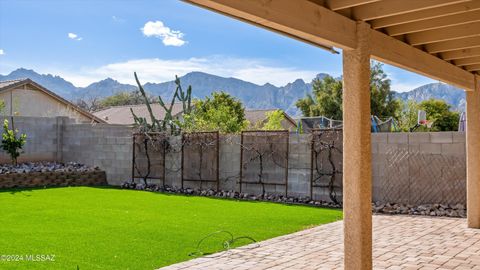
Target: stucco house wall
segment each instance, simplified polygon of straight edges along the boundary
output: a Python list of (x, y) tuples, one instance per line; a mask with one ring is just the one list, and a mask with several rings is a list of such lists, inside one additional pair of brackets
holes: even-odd
[(0, 99), (5, 105), (0, 115), (5, 116), (40, 117), (68, 117), (78, 123), (103, 122), (104, 121), (87, 112), (82, 110), (66, 100), (56, 95), (50, 91), (30, 80), (26, 79), (27, 80), (21, 80), (6, 82), (0, 82), (0, 86), (3, 84), (7, 86), (0, 87)]

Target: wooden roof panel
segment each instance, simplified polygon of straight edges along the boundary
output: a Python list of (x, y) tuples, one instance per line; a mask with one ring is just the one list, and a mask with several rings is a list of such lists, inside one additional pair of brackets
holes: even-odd
[(273, 1), (257, 0), (183, 0), (286, 35), (333, 51), (333, 47), (344, 49), (352, 49), (356, 47), (356, 28), (358, 24), (370, 23), (373, 40), (371, 56), (376, 59), (452, 84), (467, 90), (474, 90), (474, 77), (477, 71), (480, 46), (480, 0), (295, 0), (277, 0)]

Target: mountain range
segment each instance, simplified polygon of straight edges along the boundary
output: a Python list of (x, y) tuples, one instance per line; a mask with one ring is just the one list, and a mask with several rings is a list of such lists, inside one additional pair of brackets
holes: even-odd
[[(202, 98), (209, 95), (214, 91), (223, 90), (240, 99), (248, 109), (262, 109), (279, 108), (294, 116), (299, 115), (299, 111), (295, 106), (296, 101), (312, 91), (312, 84), (299, 79), (285, 85), (278, 87), (268, 83), (260, 85), (234, 78), (226, 78), (201, 72), (191, 72), (179, 78), (183, 86), (192, 85), (192, 95), (196, 98)], [(135, 85), (123, 84), (113, 79), (109, 78), (91, 84), (86, 87), (77, 87), (61, 77), (48, 74), (40, 74), (31, 69), (20, 68), (7, 75), (0, 75), (0, 81), (24, 78), (29, 78), (68, 100), (73, 100), (86, 97), (106, 97), (121, 91), (132, 91), (136, 89)], [(404, 100), (412, 100), (420, 101), (432, 98), (442, 99), (452, 105), (453, 109), (461, 111), (465, 110), (465, 96), (464, 91), (449, 85), (441, 83), (430, 83), (406, 92), (395, 93), (396, 96)], [(169, 99), (175, 88), (174, 80), (161, 83), (146, 83), (143, 88), (153, 95)], [(328, 75), (320, 72), (317, 77), (322, 78)]]

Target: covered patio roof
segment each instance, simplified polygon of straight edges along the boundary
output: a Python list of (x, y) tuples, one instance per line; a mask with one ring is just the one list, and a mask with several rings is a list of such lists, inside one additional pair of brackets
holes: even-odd
[(294, 38), (331, 50), (335, 47), (343, 49), (352, 49), (357, 47), (356, 32), (356, 20), (365, 22), (371, 27), (371, 58), (451, 84), (468, 91), (474, 91), (474, 76), (480, 74), (480, 0), (309, 0), (185, 0), (191, 3)]
[(372, 269), (372, 220), (371, 213), (372, 185), (370, 115), (370, 62), (371, 58), (459, 87), (467, 92), (467, 133), (466, 137), (467, 159), (467, 227), (480, 229), (480, 42), (480, 0), (183, 0), (188, 2), (279, 33), (333, 52), (339, 47), (343, 52), (343, 153), (344, 269)]

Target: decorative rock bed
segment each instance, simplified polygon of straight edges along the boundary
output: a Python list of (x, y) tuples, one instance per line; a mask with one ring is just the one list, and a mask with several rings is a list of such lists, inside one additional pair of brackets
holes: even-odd
[[(258, 195), (243, 193), (233, 191), (197, 190), (189, 188), (182, 189), (167, 186), (163, 187), (155, 184), (147, 185), (129, 182), (125, 182), (121, 188), (159, 192), (172, 193), (190, 195), (226, 198), (256, 201), (266, 201), (316, 206), (336, 208), (342, 208), (341, 204), (337, 204), (330, 202), (314, 200), (308, 197), (291, 197), (275, 194)], [(453, 205), (443, 204), (427, 204), (414, 206), (412, 205), (387, 203), (385, 204), (376, 202), (378, 203), (372, 203), (372, 210), (374, 213), (387, 214), (423, 215), (430, 216), (466, 217), (466, 209), (464, 205), (460, 204)]]
[(373, 211), (374, 213), (395, 214), (421, 215), (434, 216), (462, 217), (466, 217), (466, 209), (465, 205), (461, 204), (457, 204), (453, 205), (449, 204), (424, 204), (415, 206), (406, 204), (380, 203), (376, 203), (372, 204)]
[(105, 172), (96, 167), (91, 167), (81, 164), (73, 162), (64, 163), (52, 162), (37, 162), (35, 163), (24, 163), (16, 165), (6, 164), (0, 165), (0, 188), (34, 187), (53, 186), (68, 186), (91, 185), (105, 185), (107, 184)]
[(339, 208), (342, 206), (331, 202), (312, 200), (307, 197), (293, 197), (276, 194), (265, 194), (264, 196), (256, 194), (240, 193), (236, 191), (217, 191), (209, 189), (210, 190), (196, 190), (189, 188), (184, 189), (166, 186), (164, 187), (153, 184), (145, 186), (146, 185), (135, 183), (125, 182), (122, 186), (122, 188), (157, 192), (174, 193), (178, 194), (202, 196), (211, 197), (226, 198), (256, 201), (266, 201), (288, 203), (292, 204), (313, 205), (326, 207)]

